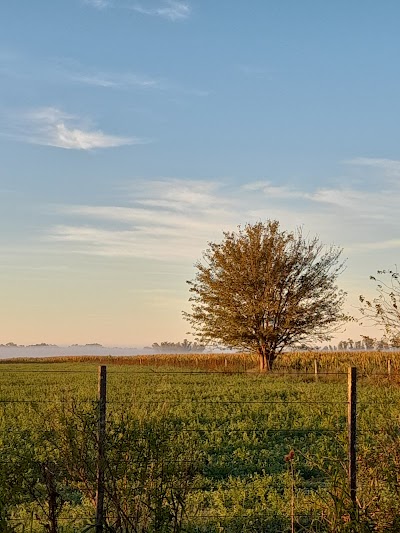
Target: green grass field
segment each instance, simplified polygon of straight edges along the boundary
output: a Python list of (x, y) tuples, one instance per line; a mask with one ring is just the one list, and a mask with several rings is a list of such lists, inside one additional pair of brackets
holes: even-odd
[[(283, 355), (275, 375), (261, 375), (253, 371), (257, 360), (240, 355), (147, 356), (140, 359), (110, 358), (92, 361), (86, 358), (53, 362), (7, 362), (0, 365), (0, 531), (94, 531), (97, 447), (97, 409), (98, 363), (107, 364), (107, 438), (105, 467), (106, 489), (105, 502), (108, 531), (265, 532), (319, 531), (399, 531), (399, 483), (400, 435), (399, 430), (400, 392), (395, 374), (389, 379), (384, 374), (387, 368), (387, 354), (349, 354), (325, 354), (325, 361), (319, 360), (320, 371), (337, 372), (313, 378), (315, 353)], [(347, 367), (355, 357), (363, 375), (358, 384), (358, 505), (352, 508), (347, 489)], [(394, 373), (397, 367), (397, 355), (391, 354)], [(292, 449), (295, 458), (284, 461)]]

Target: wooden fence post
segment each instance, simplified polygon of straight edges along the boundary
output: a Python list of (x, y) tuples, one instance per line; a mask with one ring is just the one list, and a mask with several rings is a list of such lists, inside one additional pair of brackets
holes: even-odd
[(392, 369), (392, 363), (391, 359), (388, 359), (387, 364), (388, 375), (389, 379), (391, 377)]
[(317, 359), (314, 359), (314, 371), (315, 379), (317, 382), (318, 378), (318, 363)]
[(106, 366), (103, 365), (99, 367), (98, 396), (99, 415), (98, 422), (98, 446), (97, 469), (96, 509), (96, 533), (102, 533), (104, 524), (104, 471), (105, 448), (106, 426), (106, 403), (107, 381), (107, 375)]
[(357, 369), (351, 366), (348, 370), (348, 449), (349, 471), (348, 471), (350, 495), (353, 505), (356, 505), (357, 486), (356, 465), (356, 442), (357, 428), (356, 424), (357, 410)]

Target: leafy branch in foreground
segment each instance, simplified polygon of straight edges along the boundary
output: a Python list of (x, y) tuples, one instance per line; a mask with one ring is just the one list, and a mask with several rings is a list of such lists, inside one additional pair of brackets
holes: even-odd
[(397, 268), (394, 270), (379, 270), (376, 277), (371, 275), (370, 279), (376, 282), (376, 288), (378, 296), (373, 299), (368, 299), (361, 294), (359, 298), (361, 304), (360, 311), (363, 316), (371, 323), (382, 327), (384, 331), (391, 341), (400, 341), (400, 275)]

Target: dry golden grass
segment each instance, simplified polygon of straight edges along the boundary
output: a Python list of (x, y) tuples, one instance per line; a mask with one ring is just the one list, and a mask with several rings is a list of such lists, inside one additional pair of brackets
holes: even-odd
[[(210, 371), (227, 372), (247, 372), (256, 371), (258, 367), (258, 358), (257, 354), (241, 353), (203, 353), (199, 354), (189, 353), (187, 354), (168, 354), (125, 356), (77, 356), (7, 359), (0, 360), (0, 363), (9, 363), (22, 364), (27, 362), (44, 364), (65, 363), (88, 363), (114, 365), (135, 365), (157, 367), (163, 366)], [(391, 369), (393, 373), (400, 372), (400, 351), (385, 352), (379, 351), (348, 351), (342, 352), (320, 351), (302, 351), (300, 352), (287, 352), (279, 355), (274, 364), (274, 373), (285, 372), (293, 373), (297, 372), (314, 373), (316, 360), (320, 374), (326, 372), (330, 373), (347, 372), (348, 366), (356, 366), (362, 374), (380, 373), (386, 374), (388, 370), (388, 360), (391, 360)]]

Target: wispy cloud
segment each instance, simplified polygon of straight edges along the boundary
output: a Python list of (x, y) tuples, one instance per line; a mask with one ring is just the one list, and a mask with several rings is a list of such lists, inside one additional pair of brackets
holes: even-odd
[(88, 85), (107, 88), (128, 88), (135, 87), (145, 89), (159, 89), (163, 88), (163, 81), (159, 79), (155, 79), (148, 76), (125, 72), (108, 72), (91, 70), (86, 68), (87, 69), (82, 69), (66, 71), (65, 75), (69, 80)]
[(54, 242), (68, 243), (76, 252), (107, 256), (138, 257), (172, 261), (186, 259), (194, 260), (209, 239), (216, 236), (229, 220), (229, 225), (234, 225), (234, 207), (230, 199), (221, 197), (221, 185), (215, 182), (205, 181), (191, 181), (175, 179), (161, 179), (148, 182), (140, 182), (125, 190), (124, 196), (130, 200), (128, 205), (113, 205), (93, 206), (89, 205), (59, 206), (57, 212), (59, 216), (81, 222), (74, 225), (68, 224), (60, 224), (54, 227), (49, 237)]
[(275, 185), (268, 181), (256, 181), (244, 185), (242, 190), (258, 192), (262, 194), (267, 198), (286, 201), (293, 200), (297, 200), (329, 205), (344, 210), (352, 209), (360, 215), (364, 213), (371, 217), (373, 211), (373, 207), (377, 199), (384, 199), (386, 204), (390, 203), (391, 192), (383, 190), (382, 189), (378, 197), (374, 191), (359, 189), (345, 185), (341, 185), (335, 188), (318, 188), (312, 191), (307, 191), (286, 185)]
[(390, 239), (386, 240), (382, 240), (364, 243), (361, 243), (358, 248), (366, 250), (396, 250), (396, 254), (400, 248), (400, 239)]
[(183, 2), (178, 0), (166, 0), (160, 4), (153, 7), (143, 6), (143, 4), (137, 4), (131, 7), (133, 10), (139, 13), (146, 15), (162, 17), (171, 21), (175, 21), (187, 19), (191, 13), (191, 8), (187, 2)]
[(166, 81), (144, 73), (129, 71), (121, 71), (105, 70), (99, 67), (82, 63), (74, 59), (61, 57), (44, 59), (30, 57), (16, 54), (2, 57), (0, 49), (0, 73), (7, 77), (22, 80), (30, 80), (31, 83), (36, 80), (60, 83), (71, 82), (107, 88), (135, 88), (147, 89), (155, 88), (162, 89), (165, 87)]
[(284, 199), (295, 198), (309, 198), (310, 195), (305, 192), (291, 187), (287, 185), (275, 185), (268, 181), (256, 181), (248, 183), (243, 186), (243, 190), (250, 191), (259, 192), (266, 196), (273, 198), (280, 198)]
[[(400, 186), (389, 179), (380, 191), (366, 189), (362, 183), (357, 186), (349, 185), (346, 179), (336, 187), (322, 187), (311, 190), (302, 190), (288, 184), (278, 184), (267, 181), (254, 181), (243, 186), (230, 184), (225, 180), (187, 180), (172, 178), (138, 181), (122, 190), (121, 201), (106, 205), (75, 205), (57, 206), (53, 212), (59, 221), (52, 229), (48, 238), (54, 243), (58, 243), (77, 253), (116, 257), (134, 257), (171, 262), (178, 261), (195, 262), (210, 241), (219, 240), (225, 230), (235, 230), (239, 224), (270, 218), (279, 220), (284, 228), (289, 230), (301, 225), (312, 234), (317, 232), (325, 243), (335, 242), (345, 247), (347, 254), (355, 254), (374, 249), (386, 254), (397, 253), (399, 248), (398, 223), (398, 207), (400, 200)], [(383, 256), (378, 259), (384, 264)]]
[[(60, 61), (56, 69), (60, 78), (67, 81), (84, 85), (109, 89), (135, 89), (145, 91), (157, 91), (167, 93), (172, 93), (178, 95), (191, 95), (197, 97), (204, 97), (209, 95), (210, 91), (199, 88), (193, 88), (184, 86), (177, 82), (158, 76), (151, 76), (147, 74), (127, 71), (109, 71), (81, 65), (76, 62), (64, 62)], [(55, 69), (50, 68), (51, 74), (53, 77)]]
[(368, 167), (380, 170), (388, 177), (396, 178), (400, 177), (400, 160), (395, 160), (383, 158), (377, 158), (359, 157), (347, 161), (347, 163), (355, 166)]
[(318, 189), (314, 192), (304, 196), (312, 201), (321, 203), (329, 204), (344, 209), (357, 209), (359, 212), (359, 208), (365, 207), (364, 201), (368, 198), (369, 194), (361, 191), (345, 187), (335, 189), (331, 188), (324, 188)]
[(115, 8), (128, 9), (144, 15), (160, 17), (173, 22), (187, 19), (191, 14), (192, 9), (188, 2), (180, 0), (146, 0), (146, 3), (133, 2), (117, 0), (83, 0), (83, 3), (100, 10), (107, 8)]
[(94, 7), (98, 9), (103, 9), (110, 6), (111, 4), (110, 0), (83, 0), (83, 3), (90, 6)]
[(272, 80), (272, 71), (264, 66), (252, 64), (238, 64), (237, 67), (239, 71), (247, 77), (251, 78), (262, 79), (267, 79)]
[[(98, 88), (108, 90), (128, 90), (156, 92), (161, 93), (168, 97), (172, 96), (184, 96), (205, 97), (209, 95), (210, 91), (201, 87), (191, 87), (177, 81), (162, 76), (144, 72), (139, 72), (128, 70), (121, 70), (105, 69), (101, 66), (96, 65), (84, 64), (74, 59), (64, 57), (41, 59), (16, 54), (2, 57), (0, 49), (0, 76), (18, 83), (29, 84), (34, 88), (36, 83), (41, 87), (43, 83), (60, 85), (71, 84)], [(40, 90), (37, 86), (36, 91)]]
[(64, 112), (58, 108), (50, 107), (45, 107), (14, 116), (9, 127), (4, 130), (2, 134), (16, 140), (47, 146), (51, 146), (66, 149), (84, 150), (86, 151), (101, 148), (106, 148), (117, 147), (125, 145), (140, 144), (146, 142), (145, 140), (132, 137), (125, 137), (107, 134), (100, 130), (92, 129), (88, 125), (82, 124), (82, 120), (75, 116)]

